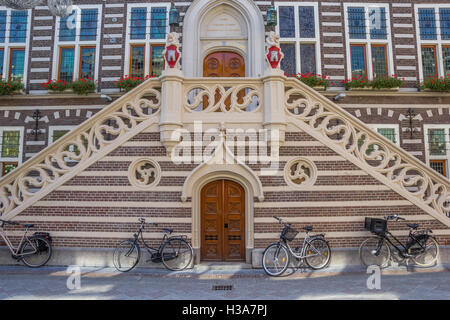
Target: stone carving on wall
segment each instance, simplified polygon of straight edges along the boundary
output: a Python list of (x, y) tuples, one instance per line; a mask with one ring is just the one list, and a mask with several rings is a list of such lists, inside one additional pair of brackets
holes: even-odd
[(288, 185), (298, 188), (302, 189), (310, 186), (314, 184), (317, 178), (317, 169), (314, 163), (306, 158), (298, 157), (293, 159), (286, 164), (284, 172), (285, 174), (285, 179)]
[(147, 158), (140, 158), (134, 161), (133, 161), (129, 168), (128, 175), (129, 180), (131, 184), (139, 188), (144, 189), (149, 189), (158, 184), (161, 176), (161, 170), (159, 164), (151, 159)]
[(180, 58), (181, 54), (179, 50), (180, 46), (179, 38), (179, 34), (175, 32), (173, 32), (168, 34), (165, 49), (163, 52), (163, 54), (166, 64), (166, 69), (170, 68), (181, 69), (180, 62)]
[(266, 59), (268, 63), (272, 69), (279, 69), (281, 61), (284, 57), (284, 55), (281, 50), (280, 45), (280, 36), (274, 32), (272, 31), (271, 31), (266, 39)]

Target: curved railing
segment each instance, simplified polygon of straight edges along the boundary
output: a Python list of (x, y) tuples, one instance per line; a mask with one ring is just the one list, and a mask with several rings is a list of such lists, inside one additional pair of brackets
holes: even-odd
[(365, 124), (325, 97), (305, 85), (296, 79), (290, 79), (285, 82), (285, 109), (290, 121), (369, 173), (415, 204), (450, 227), (448, 215), (450, 211), (450, 181), (381, 135), (371, 129)]
[(143, 127), (147, 127), (152, 122), (156, 122), (160, 111), (161, 95), (160, 91), (161, 85), (160, 81), (152, 79), (147, 81), (132, 91), (123, 96), (99, 112), (72, 131), (64, 136), (0, 180), (0, 214), (4, 220), (10, 219), (36, 202), (53, 190), (64, 183), (99, 159), (113, 150), (122, 143), (141, 131)]

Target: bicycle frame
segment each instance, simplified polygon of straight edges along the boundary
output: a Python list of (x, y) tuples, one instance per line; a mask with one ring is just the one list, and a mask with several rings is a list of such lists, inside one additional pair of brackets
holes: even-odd
[[(385, 235), (381, 236), (380, 237), (386, 240), (391, 246), (395, 248), (402, 257), (404, 258), (408, 257), (405, 254), (407, 253), (408, 249), (404, 244), (391, 233), (387, 230)], [(412, 232), (410, 230), (408, 237), (408, 239), (412, 239), (423, 249), (425, 249), (419, 241), (414, 236)], [(387, 235), (388, 235), (394, 239), (402, 248), (402, 249), (395, 245)]]
[(30, 254), (34, 254), (37, 250), (32, 241), (31, 242), (27, 236), (28, 229), (26, 229), (24, 233), (20, 242), (17, 247), (14, 247), (3, 228), (4, 227), (0, 227), (0, 236), (2, 237), (8, 248), (14, 257), (19, 257), (24, 256), (19, 254), (19, 250), (25, 241), (26, 240), (30, 241), (29, 242), (33, 247), (35, 251), (31, 253), (27, 253)]
[(301, 255), (297, 255), (294, 250), (292, 250), (291, 246), (285, 240), (281, 239), (280, 240), (288, 249), (292, 256), (293, 256), (298, 259), (304, 259), (304, 258), (313, 256), (320, 255), (320, 252), (319, 252), (311, 245), (314, 250), (316, 250), (317, 251), (310, 255), (306, 255), (306, 250), (307, 244), (311, 244), (310, 240), (318, 236), (314, 236), (312, 237), (307, 233), (304, 239), (303, 238), (302, 248), (300, 254)]
[[(152, 254), (161, 252), (162, 246), (164, 243), (169, 237), (165, 233), (160, 245), (158, 249), (152, 247), (148, 245), (147, 244), (143, 236), (143, 225), (141, 225), (138, 232), (134, 234), (135, 243), (137, 243), (142, 242), (142, 243), (147, 250)], [(139, 239), (140, 236), (140, 241)]]

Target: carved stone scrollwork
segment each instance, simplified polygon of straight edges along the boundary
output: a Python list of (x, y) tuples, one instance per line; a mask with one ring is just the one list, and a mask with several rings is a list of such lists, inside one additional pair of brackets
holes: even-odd
[(103, 155), (108, 146), (120, 144), (120, 139), (123, 135), (134, 132), (141, 123), (155, 118), (160, 109), (160, 92), (152, 87), (153, 82), (156, 88), (160, 86), (159, 81), (154, 81), (148, 84), (148, 88), (136, 93), (129, 94), (98, 113), (87, 123), (82, 125), (47, 148), (46, 152), (35, 157), (18, 169), (0, 180), (0, 216), (4, 216), (13, 210), (31, 199), (39, 192), (61, 181), (66, 174), (72, 174), (84, 166), (94, 157)]
[(161, 170), (159, 164), (151, 159), (145, 158), (141, 158), (136, 160), (130, 165), (128, 173), (129, 180), (131, 184), (139, 188), (144, 189), (149, 189), (158, 184), (161, 176)]
[(317, 133), (326, 138), (327, 145), (335, 145), (353, 156), (352, 159), (375, 174), (380, 175), (387, 179), (389, 184), (397, 186), (405, 194), (409, 195), (418, 200), (417, 204), (420, 206), (424, 204), (440, 214), (448, 215), (450, 211), (450, 200), (449, 185), (444, 178), (438, 177), (437, 174), (420, 162), (415, 160), (385, 138), (361, 124), (336, 106), (323, 103), (318, 99), (313, 99), (300, 84), (291, 83), (290, 88), (285, 95), (285, 103), (287, 114), (306, 125), (308, 131)]
[(244, 84), (236, 86), (230, 87), (219, 85), (208, 86), (200, 85), (192, 86), (186, 90), (185, 101), (185, 109), (192, 112), (200, 111), (209, 113), (210, 112), (252, 112), (257, 111), (260, 107), (260, 89), (256, 86), (249, 84)]
[(298, 189), (306, 188), (314, 184), (317, 178), (317, 169), (314, 163), (308, 159), (301, 157), (299, 157), (292, 160), (287, 163), (284, 171), (285, 175), (285, 179), (288, 184)]

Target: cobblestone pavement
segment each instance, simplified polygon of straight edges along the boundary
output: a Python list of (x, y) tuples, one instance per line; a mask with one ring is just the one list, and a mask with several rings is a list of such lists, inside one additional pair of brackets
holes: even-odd
[[(213, 270), (206, 268), (197, 268), (192, 271), (174, 273), (166, 270), (144, 269), (137, 269), (125, 274), (120, 274), (113, 269), (97, 268), (81, 268), (81, 288), (77, 290), (69, 290), (67, 286), (68, 274), (66, 269), (49, 267), (35, 270), (22, 267), (0, 267), (0, 299), (149, 299), (161, 299), (228, 300), (243, 299), (247, 300), (298, 299), (443, 299), (450, 300), (450, 270), (446, 268), (409, 272), (405, 270), (383, 271), (381, 278), (381, 290), (369, 290), (366, 285), (369, 274), (359, 271), (343, 273), (335, 270), (315, 272), (297, 270), (289, 275), (279, 278), (268, 278), (262, 270)], [(212, 291), (214, 285), (233, 286), (231, 291)]]

